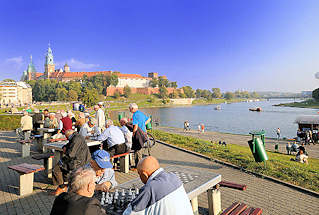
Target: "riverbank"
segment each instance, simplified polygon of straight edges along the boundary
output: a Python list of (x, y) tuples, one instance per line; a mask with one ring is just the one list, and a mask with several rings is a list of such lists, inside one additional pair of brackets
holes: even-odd
[(273, 106), (276, 106), (291, 107), (304, 108), (319, 109), (319, 102), (311, 99), (308, 100), (299, 102), (285, 103), (277, 104)]
[[(309, 165), (298, 163), (289, 160), (295, 156), (267, 151), (268, 159), (266, 169), (262, 163), (256, 163), (253, 158), (252, 154), (246, 142), (246, 147), (238, 144), (232, 144), (235, 142), (228, 142), (226, 147), (218, 145), (217, 139), (222, 137), (215, 134), (216, 141), (205, 140), (201, 134), (199, 139), (195, 133), (186, 133), (183, 135), (174, 133), (171, 128), (160, 128), (161, 130), (154, 130), (153, 135), (159, 140), (202, 154), (206, 156), (233, 164), (240, 167), (245, 170), (249, 170), (258, 174), (270, 176), (317, 192), (319, 191), (319, 159), (313, 158), (309, 158)], [(239, 135), (236, 137), (244, 137), (247, 141), (248, 136)], [(169, 132), (163, 131), (163, 130), (167, 130)]]

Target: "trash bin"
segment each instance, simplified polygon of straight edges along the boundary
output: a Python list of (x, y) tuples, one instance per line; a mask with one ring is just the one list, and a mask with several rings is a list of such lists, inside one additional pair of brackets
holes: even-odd
[(123, 117), (124, 119), (125, 113), (126, 112), (119, 112), (118, 114), (118, 118), (119, 122)]
[(151, 119), (149, 123), (147, 125), (146, 123), (146, 128), (147, 130), (151, 130), (152, 128), (152, 115), (150, 115), (150, 119)]
[(263, 131), (255, 131), (248, 133), (252, 135), (252, 140), (248, 141), (248, 143), (253, 155), (256, 162), (262, 162), (268, 160), (268, 157), (265, 150), (265, 144), (264, 139), (265, 131), (261, 130)]

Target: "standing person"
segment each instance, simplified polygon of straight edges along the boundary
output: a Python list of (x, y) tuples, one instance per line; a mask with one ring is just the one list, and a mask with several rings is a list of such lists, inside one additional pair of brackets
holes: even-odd
[(277, 136), (277, 140), (281, 139), (280, 138), (280, 132), (281, 134), (280, 128), (277, 128), (276, 132)]
[(123, 213), (123, 215), (146, 215), (144, 214), (153, 215), (193, 215), (193, 213), (189, 198), (188, 197), (184, 188), (182, 181), (173, 173), (166, 172), (164, 169), (160, 168), (159, 164), (156, 158), (149, 156), (140, 161), (138, 165), (137, 169), (140, 179), (144, 185), (140, 190), (139, 195), (129, 204), (127, 208)]
[(24, 140), (29, 140), (30, 138), (31, 132), (33, 128), (33, 125), (32, 118), (27, 111), (25, 111), (23, 112), (24, 116), (21, 118), (20, 122)]
[(96, 104), (94, 107), (95, 112), (96, 110), (96, 117), (95, 115), (97, 122), (97, 126), (103, 131), (105, 128), (105, 115), (103, 109), (102, 111), (103, 103), (101, 102), (99, 102), (97, 106)]
[(198, 132), (201, 133), (201, 124), (198, 124)]
[(44, 118), (42, 114), (43, 113), (40, 113), (39, 109), (35, 109), (34, 112), (35, 112), (33, 116), (32, 115), (33, 127), (33, 131), (36, 132), (37, 132), (37, 129), (40, 128), (41, 121), (43, 121), (43, 117)]
[[(133, 131), (133, 139), (141, 139), (139, 138), (145, 139), (145, 137), (147, 141), (147, 137), (146, 124), (148, 124), (149, 123), (151, 119), (148, 117), (142, 112), (138, 110), (138, 106), (136, 103), (132, 103), (129, 105), (129, 109), (132, 114), (133, 112), (133, 121), (132, 119), (133, 128), (132, 133)], [(136, 164), (137, 166), (138, 161), (142, 159), (142, 154), (140, 150), (136, 150), (135, 153), (135, 160), (137, 161)], [(141, 130), (141, 134), (139, 134), (145, 136), (143, 137), (137, 137), (138, 133), (137, 134), (138, 128), (142, 129)], [(143, 146), (145, 142), (144, 142), (142, 146)]]
[(201, 132), (204, 133), (205, 129), (205, 127), (203, 123), (201, 125)]
[(81, 167), (74, 172), (73, 172), (71, 177), (70, 184), (70, 191), (63, 193), (56, 198), (53, 204), (50, 215), (90, 215), (92, 214), (97, 215), (106, 215), (104, 209), (102, 208), (98, 199), (92, 197), (94, 193), (96, 185), (94, 181), (95, 177), (95, 171), (91, 168), (83, 168)]

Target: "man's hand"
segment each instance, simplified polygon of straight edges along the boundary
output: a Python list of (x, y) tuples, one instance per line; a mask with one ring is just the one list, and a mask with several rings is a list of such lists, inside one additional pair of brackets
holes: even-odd
[(105, 182), (101, 184), (97, 184), (95, 190), (99, 190), (104, 192), (108, 192), (112, 185), (108, 180), (107, 182)]

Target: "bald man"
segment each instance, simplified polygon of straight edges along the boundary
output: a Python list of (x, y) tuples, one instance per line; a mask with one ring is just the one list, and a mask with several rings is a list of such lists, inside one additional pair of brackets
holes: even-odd
[(141, 180), (145, 185), (141, 188), (138, 196), (129, 204), (128, 208), (124, 211), (123, 215), (142, 215), (146, 214), (151, 215), (177, 215), (181, 214), (186, 215), (193, 215), (191, 206), (190, 201), (180, 180), (175, 174), (164, 171), (160, 166), (156, 158), (150, 156), (145, 158), (138, 163), (137, 170)]

